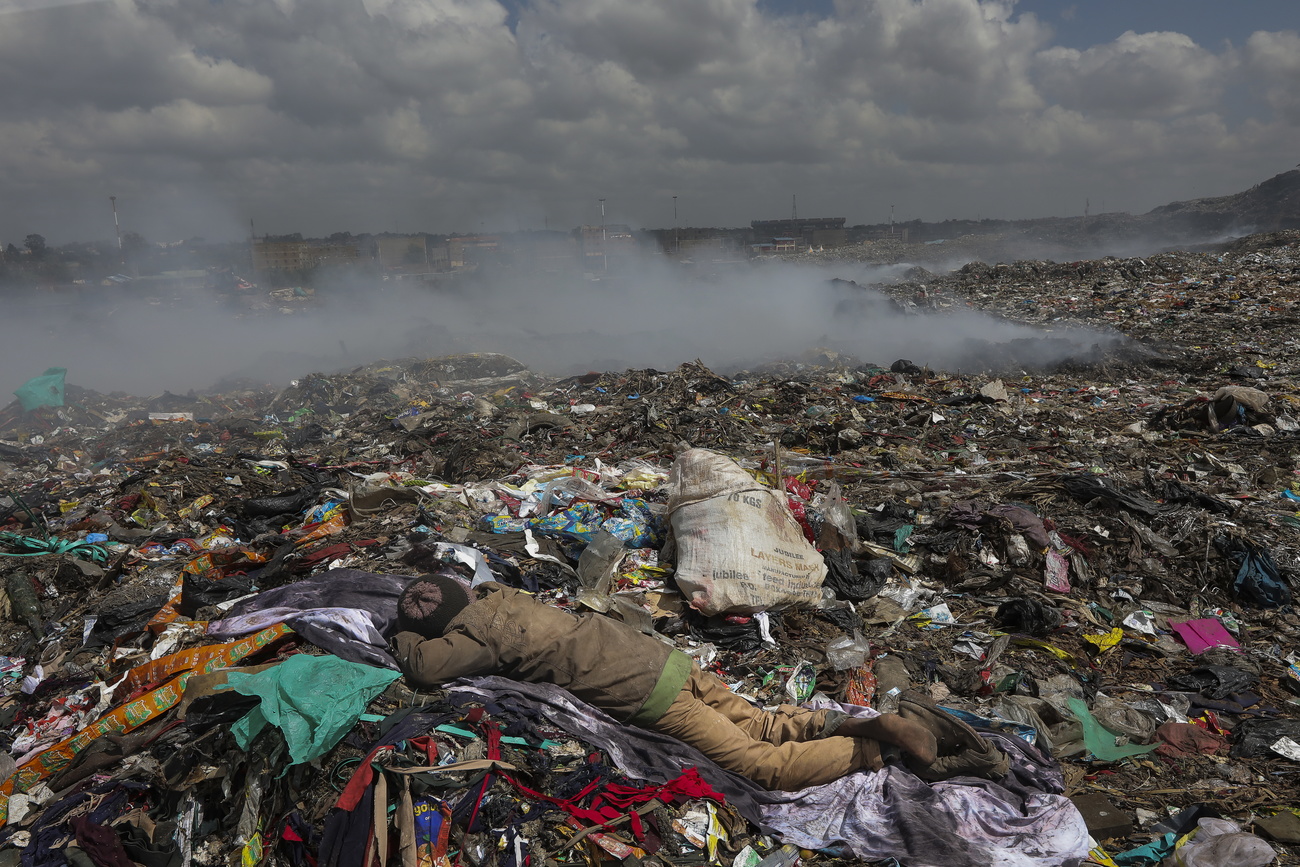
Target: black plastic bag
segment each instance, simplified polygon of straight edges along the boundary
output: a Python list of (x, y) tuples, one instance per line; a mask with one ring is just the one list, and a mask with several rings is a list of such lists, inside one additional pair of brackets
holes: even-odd
[(164, 590), (145, 593), (111, 593), (105, 597), (96, 613), (98, 618), (93, 629), (91, 639), (87, 643), (88, 648), (99, 647), (111, 640), (139, 632), (148, 622), (169, 600), (170, 593)]
[(1207, 665), (1196, 668), (1186, 674), (1169, 678), (1166, 685), (1169, 689), (1198, 693), (1215, 700), (1222, 700), (1234, 694), (1241, 693), (1251, 688), (1257, 679), (1255, 675), (1233, 667), (1214, 665)]
[(762, 639), (758, 624), (752, 617), (719, 616), (705, 616), (691, 609), (686, 613), (685, 618), (691, 637), (704, 642), (710, 642), (725, 650), (740, 653), (750, 653), (762, 648)]
[(252, 577), (248, 575), (233, 574), (219, 579), (208, 578), (204, 575), (185, 572), (182, 579), (182, 590), (178, 611), (183, 617), (192, 618), (202, 608), (242, 597), (252, 592)]
[(848, 549), (822, 552), (828, 571), (823, 585), (832, 589), (838, 598), (854, 601), (860, 601), (876, 596), (888, 581), (892, 571), (891, 561), (886, 558), (881, 558), (865, 561), (861, 570)]
[(1026, 597), (1019, 597), (1006, 600), (1000, 605), (995, 615), (998, 625), (1009, 632), (1018, 633), (1041, 637), (1049, 634), (1060, 626), (1062, 618), (1059, 610), (1038, 600)]
[(1235, 731), (1236, 742), (1229, 753), (1232, 758), (1278, 757), (1271, 749), (1271, 744), (1282, 738), (1288, 738), (1300, 742), (1300, 720), (1290, 719), (1263, 720), (1257, 719), (1250, 719), (1242, 722)]
[(1113, 482), (1088, 475), (1070, 475), (1059, 478), (1060, 483), (1067, 493), (1079, 501), (1085, 504), (1095, 500), (1102, 500), (1110, 504), (1150, 518), (1171, 511), (1176, 511), (1182, 507), (1159, 504), (1131, 490), (1125, 490), (1118, 487)]
[(1290, 604), (1292, 600), (1291, 589), (1281, 575), (1270, 553), (1262, 547), (1248, 540), (1220, 535), (1213, 540), (1217, 552), (1239, 569), (1234, 577), (1233, 590), (1238, 598), (1260, 607), (1275, 608)]
[(244, 500), (239, 504), (244, 515), (250, 517), (295, 514), (302, 512), (314, 501), (316, 494), (313, 488), (303, 488), (288, 491), (276, 496)]

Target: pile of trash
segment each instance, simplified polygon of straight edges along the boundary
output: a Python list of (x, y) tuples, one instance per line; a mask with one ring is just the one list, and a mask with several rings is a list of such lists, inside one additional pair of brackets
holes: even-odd
[[(33, 378), (0, 414), (0, 674), (0, 864), (459, 864), (517, 867), (575, 863), (781, 865), (808, 863), (1218, 865), (1295, 863), (1300, 846), (1300, 619), (1293, 608), (1300, 555), (1300, 442), (1287, 322), (1294, 247), (1222, 256), (981, 267), (883, 288), (928, 316), (968, 304), (1046, 323), (1064, 319), (1136, 331), (1159, 352), (1047, 369), (954, 374), (902, 359), (884, 366), (828, 351), (727, 376), (698, 363), (551, 379), (501, 354), (394, 360), (339, 374), (311, 374), (280, 390), (244, 383), (210, 395), (107, 396), (74, 387), (57, 367)], [(476, 677), (421, 691), (401, 677), (391, 654), (396, 596), (413, 577), (430, 572), (521, 589), (556, 607), (612, 618), (674, 647), (756, 705), (805, 704), (859, 714), (893, 711), (907, 690), (919, 691), (1011, 757), (1006, 777), (926, 783), (898, 763), (799, 792), (770, 793), (667, 738), (618, 722), (546, 685)]]

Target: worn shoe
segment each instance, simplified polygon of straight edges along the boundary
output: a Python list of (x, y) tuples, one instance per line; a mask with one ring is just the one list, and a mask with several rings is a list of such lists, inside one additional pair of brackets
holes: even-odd
[(904, 760), (908, 768), (920, 778), (929, 782), (936, 782), (959, 776), (971, 776), (994, 780), (1002, 779), (1009, 771), (1008, 757), (990, 741), (980, 737), (971, 726), (938, 708), (929, 697), (915, 690), (909, 690), (900, 697), (897, 713), (903, 718), (917, 722), (933, 733), (938, 743), (938, 759), (927, 765), (904, 753)]

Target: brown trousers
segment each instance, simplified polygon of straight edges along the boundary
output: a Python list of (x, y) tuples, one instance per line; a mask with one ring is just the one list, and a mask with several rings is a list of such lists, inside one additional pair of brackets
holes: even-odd
[(879, 767), (880, 747), (874, 740), (837, 736), (824, 737), (829, 710), (814, 711), (784, 704), (775, 712), (763, 711), (731, 692), (721, 680), (693, 665), (689, 680), (661, 718), (649, 727), (693, 746), (724, 769), (740, 774), (770, 790), (794, 791), (830, 782), (854, 771)]

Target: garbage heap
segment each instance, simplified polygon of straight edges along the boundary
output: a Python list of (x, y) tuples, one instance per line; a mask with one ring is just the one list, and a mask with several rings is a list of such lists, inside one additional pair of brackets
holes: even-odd
[[(821, 350), (807, 358), (725, 376), (700, 364), (549, 379), (499, 354), (388, 361), (341, 374), (310, 374), (281, 390), (250, 385), (208, 395), (108, 396), (77, 388), (52, 368), (0, 413), (0, 534), (3, 648), (0, 864), (452, 864), (487, 865), (869, 863), (940, 864), (1300, 864), (1300, 623), (1293, 606), (1300, 545), (1300, 460), (1290, 314), (1294, 248), (1213, 256), (1172, 253), (1165, 259), (978, 267), (885, 290), (930, 312), (973, 304), (1029, 319), (1101, 322), (1137, 331), (1153, 350), (1034, 370), (947, 373), (901, 358), (887, 367)], [(898, 764), (797, 793), (772, 793), (544, 686), (483, 677), (418, 691), (398, 675), (389, 650), (395, 597), (413, 576), (437, 571), (523, 589), (557, 607), (616, 619), (675, 646), (759, 706), (808, 703), (869, 716), (917, 689), (1013, 757), (1006, 779), (925, 783)], [(813, 564), (801, 582), (749, 580), (756, 569), (711, 565), (682, 537), (682, 459), (705, 453), (745, 478), (736, 497), (771, 497)], [(727, 556), (757, 558), (762, 535)]]

